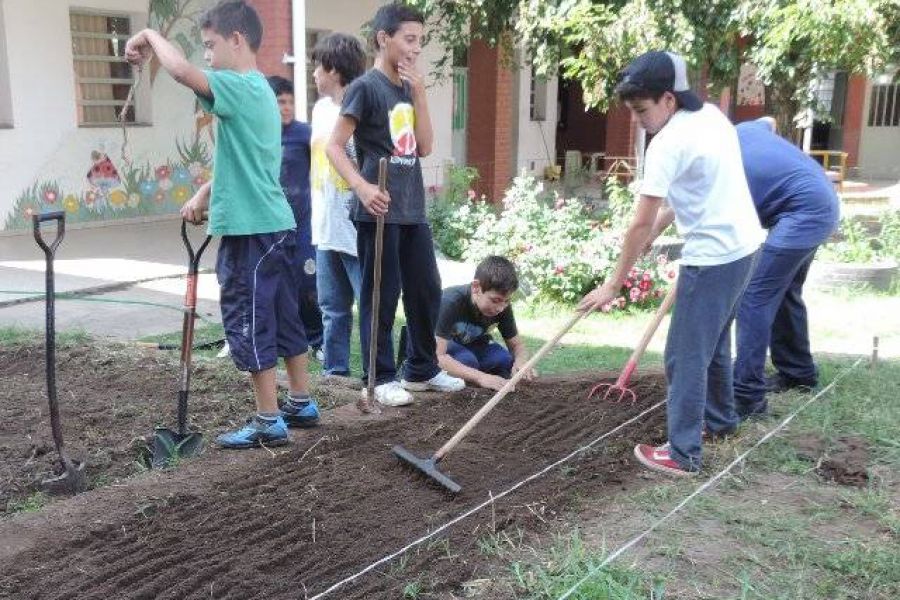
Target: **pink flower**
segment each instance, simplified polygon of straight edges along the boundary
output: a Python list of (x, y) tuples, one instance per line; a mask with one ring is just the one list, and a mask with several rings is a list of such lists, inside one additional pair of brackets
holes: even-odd
[(158, 179), (164, 179), (168, 178), (171, 173), (171, 170), (168, 165), (164, 165), (159, 167), (154, 171)]
[(676, 277), (676, 273), (674, 269), (667, 270), (666, 277), (669, 281), (673, 281)]
[(649, 280), (645, 280), (640, 282), (639, 286), (638, 286), (641, 291), (645, 291), (649, 290), (652, 286), (652, 282), (648, 281)]
[(469, 201), (473, 201), (476, 199), (477, 195), (475, 191), (476, 190), (470, 189), (467, 192), (467, 197)]
[(565, 268), (564, 265), (559, 264), (555, 266), (554, 273), (556, 275), (561, 275), (565, 272)]
[(661, 266), (667, 264), (668, 260), (667, 256), (665, 255), (658, 255), (656, 259), (657, 264)]
[(25, 208), (24, 213), (24, 214), (26, 218), (28, 218), (32, 217), (33, 213), (34, 215), (35, 213), (33, 209), (33, 208), (29, 207)]
[(653, 297), (656, 298), (660, 298), (663, 294), (662, 290), (658, 289), (657, 289), (653, 291)]
[(193, 183), (198, 186), (199, 186), (206, 182), (202, 175), (198, 175), (198, 176), (194, 178)]
[(56, 201), (58, 196), (56, 191), (52, 190), (47, 190), (44, 194), (44, 200), (48, 203), (52, 204)]
[(608, 302), (601, 307), (601, 311), (605, 313), (609, 313), (612, 308), (612, 306), (613, 302)]
[(649, 271), (644, 271), (642, 275), (642, 280), (645, 281), (650, 281), (651, 279), (651, 275)]
[(632, 279), (626, 279), (623, 284), (626, 289), (631, 288), (632, 288), (633, 284), (631, 280)]
[(632, 287), (629, 292), (629, 296), (631, 301), (634, 302), (640, 297), (641, 292), (640, 288)]
[(565, 199), (563, 198), (558, 198), (555, 204), (555, 209), (559, 210), (565, 206)]

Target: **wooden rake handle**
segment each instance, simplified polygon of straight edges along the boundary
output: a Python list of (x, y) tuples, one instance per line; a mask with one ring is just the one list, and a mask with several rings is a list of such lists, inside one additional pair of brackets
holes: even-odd
[(461, 429), (438, 450), (433, 454), (433, 461), (438, 462), (458, 444), (516, 385), (558, 342), (575, 324), (591, 311), (581, 311), (572, 316), (569, 321), (528, 360), (521, 368)]

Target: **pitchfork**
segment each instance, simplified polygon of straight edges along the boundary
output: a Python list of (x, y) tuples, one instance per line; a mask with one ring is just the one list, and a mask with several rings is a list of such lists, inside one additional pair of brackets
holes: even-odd
[(663, 318), (674, 302), (676, 294), (676, 281), (669, 289), (637, 346), (632, 353), (618, 378), (614, 384), (602, 383), (595, 385), (588, 394), (588, 399), (603, 393), (602, 399), (617, 402), (621, 402), (629, 397), (633, 405), (637, 399), (635, 393), (629, 386), (630, 379), (649, 343), (659, 326)]

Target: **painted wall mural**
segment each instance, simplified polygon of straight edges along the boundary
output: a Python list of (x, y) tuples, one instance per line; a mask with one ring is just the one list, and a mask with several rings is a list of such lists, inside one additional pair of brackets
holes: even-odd
[[(79, 184), (73, 175), (40, 177), (16, 195), (13, 205), (5, 217), (3, 228), (7, 230), (30, 229), (32, 214), (55, 210), (65, 210), (68, 223), (99, 221), (157, 215), (174, 214), (211, 176), (214, 135), (214, 118), (201, 110), (195, 100), (194, 106), (193, 131), (173, 131), (169, 149), (161, 149), (159, 143), (154, 143), (154, 148), (141, 148), (130, 139), (128, 153), (119, 151), (122, 133), (118, 132), (120, 142), (113, 141), (116, 134), (112, 128), (97, 134), (97, 140), (89, 154), (84, 157), (83, 177)], [(198, 52), (202, 47), (197, 20), (201, 12), (210, 4), (210, 0), (150, 0), (149, 25), (160, 31), (180, 47), (188, 58), (196, 61)], [(167, 119), (163, 116), (169, 109), (153, 88), (150, 94), (154, 102), (161, 105), (154, 127), (166, 133)], [(124, 156), (132, 153), (162, 155), (162, 159), (137, 161), (133, 163)], [(150, 68), (150, 82), (152, 86), (159, 69), (159, 61), (152, 61)], [(51, 172), (55, 169), (51, 163), (45, 170)], [(190, 111), (190, 104), (185, 104), (183, 110)], [(172, 110), (181, 110), (180, 104)]]

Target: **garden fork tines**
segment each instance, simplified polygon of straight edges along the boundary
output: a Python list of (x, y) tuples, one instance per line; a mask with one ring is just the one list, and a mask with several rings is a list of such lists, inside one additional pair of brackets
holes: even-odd
[(588, 394), (588, 399), (598, 396), (602, 392), (602, 399), (607, 400), (611, 399), (615, 402), (621, 402), (630, 397), (632, 404), (637, 400), (635, 393), (629, 386), (629, 381), (649, 343), (663, 318), (674, 302), (676, 294), (676, 282), (671, 286), (651, 321), (648, 325), (640, 341), (632, 353), (615, 383), (601, 383), (594, 386)]

